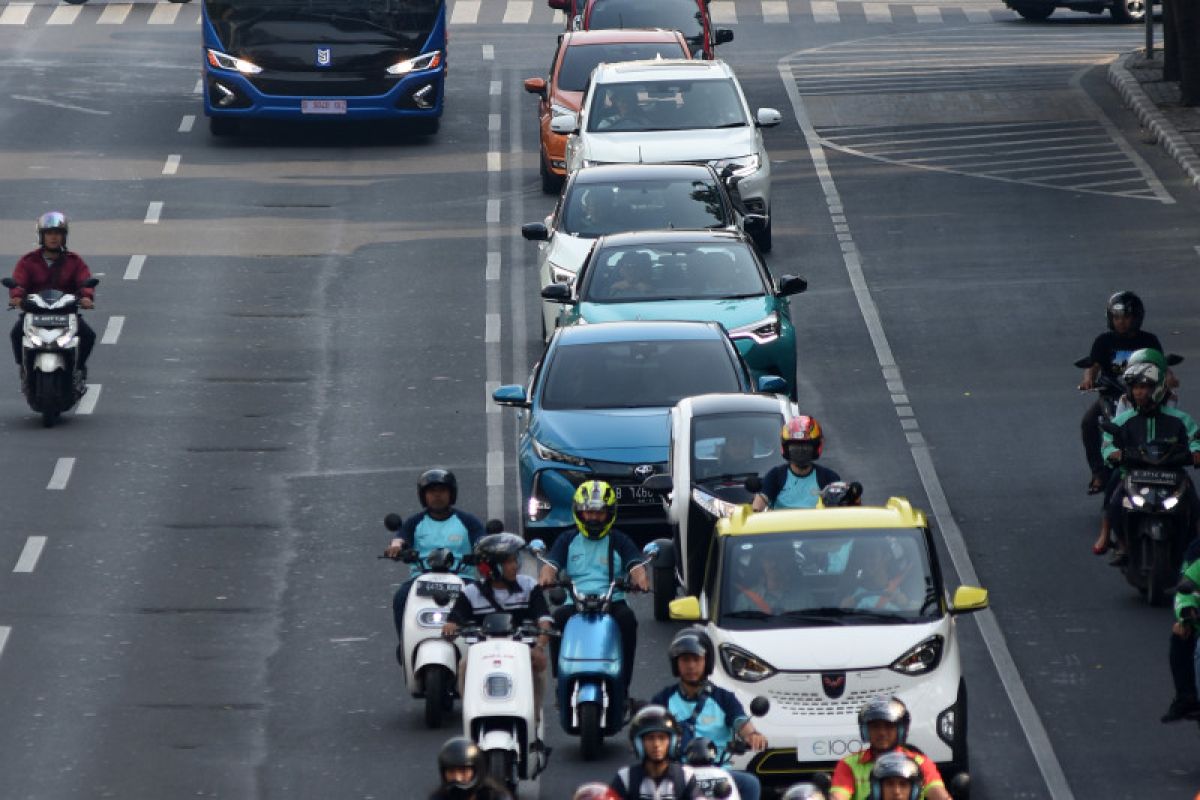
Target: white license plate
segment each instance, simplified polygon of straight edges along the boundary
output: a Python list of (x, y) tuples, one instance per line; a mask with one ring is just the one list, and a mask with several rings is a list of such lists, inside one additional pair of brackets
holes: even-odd
[(797, 740), (797, 760), (802, 763), (817, 761), (838, 761), (848, 755), (859, 752), (867, 746), (855, 736), (842, 736), (833, 735), (818, 737), (804, 737)]
[(347, 113), (347, 101), (343, 100), (301, 100), (301, 111), (305, 114), (327, 114), (338, 115)]

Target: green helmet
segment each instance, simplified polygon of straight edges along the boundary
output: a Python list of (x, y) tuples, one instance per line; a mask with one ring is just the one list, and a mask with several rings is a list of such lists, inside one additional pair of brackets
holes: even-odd
[[(1149, 384), (1153, 386), (1151, 397), (1152, 401), (1155, 405), (1161, 404), (1166, 394), (1166, 369), (1148, 361), (1128, 365), (1122, 375), (1122, 380), (1131, 391), (1135, 385)], [(1157, 352), (1155, 351), (1138, 351), (1142, 352)]]
[(1168, 366), (1166, 358), (1162, 352), (1153, 348), (1143, 348), (1132, 353), (1126, 363), (1127, 368), (1136, 364), (1145, 363), (1156, 365), (1165, 376)]

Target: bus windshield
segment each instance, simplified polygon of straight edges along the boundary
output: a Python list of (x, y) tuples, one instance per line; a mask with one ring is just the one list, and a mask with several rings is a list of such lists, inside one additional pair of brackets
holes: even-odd
[[(363, 43), (373, 38), (382, 43), (400, 43), (408, 47), (419, 47), (428, 37), (442, 12), (444, 0), (205, 0), (206, 15), (213, 25), (220, 40), (230, 49), (260, 43), (263, 36), (277, 39), (333, 42), (347, 40)], [(248, 34), (253, 27), (257, 34)]]

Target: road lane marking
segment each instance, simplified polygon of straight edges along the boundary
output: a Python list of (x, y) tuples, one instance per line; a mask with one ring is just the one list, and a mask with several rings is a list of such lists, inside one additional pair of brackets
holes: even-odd
[(11, 631), (11, 627), (5, 626), (0, 626), (0, 656), (2, 656)]
[(199, 78), (196, 82), (193, 89), (193, 94), (201, 94), (203, 91), (203, 78)]
[(76, 415), (89, 415), (93, 414), (102, 390), (102, 385), (89, 383), (87, 387), (87, 392), (80, 401), (75, 412)]
[(144, 222), (146, 224), (157, 224), (160, 219), (164, 203), (161, 201), (154, 201), (149, 203)]
[(74, 23), (81, 12), (82, 6), (78, 5), (62, 4), (55, 7), (46, 23), (48, 25), (69, 25)]
[(820, 23), (836, 23), (840, 22), (840, 17), (836, 2), (829, 0), (813, 0), (811, 5), (814, 21)]
[(131, 10), (133, 4), (127, 3), (109, 3), (104, 6), (101, 14), (97, 21), (97, 24), (105, 25), (112, 24), (118, 25), (123, 23)]
[(60, 491), (65, 489), (69, 481), (75, 462), (75, 458), (71, 457), (58, 458), (50, 480), (46, 488), (53, 491)]
[(124, 280), (137, 280), (140, 276), (142, 268), (146, 260), (146, 255), (132, 255), (128, 263), (127, 268), (123, 277)]
[(1200, 245), (1196, 245), (1198, 246), (1194, 246), (1194, 248), (1198, 256), (1200, 256)]
[(488, 61), (494, 60), (494, 46), (490, 44), (485, 44), (481, 46), (483, 60)]
[(892, 16), (890, 7), (887, 3), (873, 2), (867, 2), (863, 4), (864, 13), (868, 22), (875, 23), (888, 23), (892, 21)]
[(966, 16), (968, 22), (977, 23), (987, 22), (989, 23), (993, 21), (993, 17), (990, 9), (966, 7), (961, 9)]
[(488, 131), (499, 131), (501, 128), (501, 114), (489, 114)]
[(762, 0), (761, 5), (761, 12), (764, 23), (777, 24), (785, 24), (789, 22), (789, 15), (787, 3), (782, 0)]
[(494, 487), (503, 487), (504, 483), (504, 456), (502, 451), (489, 451), (487, 455), (487, 484), (489, 488)]
[(495, 281), (500, 279), (501, 256), (498, 251), (490, 251), (487, 255), (487, 261), (485, 271), (485, 280), (490, 281)]
[(450, 17), (449, 24), (454, 25), (473, 24), (477, 24), (481, 5), (480, 0), (458, 0), (454, 5)]
[(509, 0), (502, 20), (502, 24), (528, 24), (532, 15), (532, 0)]
[(487, 381), (485, 384), (485, 414), (499, 414), (502, 409), (493, 401), (492, 396), (501, 385), (500, 381)]
[(189, 133), (193, 128), (197, 116), (189, 114), (182, 117), (178, 130), (181, 133)]
[(709, 6), (710, 12), (710, 19), (713, 24), (737, 24), (738, 21), (735, 4), (732, 0), (713, 0)]
[(33, 6), (33, 3), (21, 2), (17, 3), (15, 2), (7, 5), (0, 14), (0, 25), (24, 25), (28, 18)]
[(487, 172), (497, 172), (501, 171), (501, 154), (498, 152), (487, 152)]
[(925, 5), (921, 6), (911, 6), (918, 23), (932, 23), (939, 24), (943, 22), (941, 11), (937, 6), (932, 6)]
[(494, 80), (490, 82), (489, 93), (490, 96), (497, 96), (501, 94), (502, 88), (502, 82), (498, 80)]
[(498, 343), (500, 339), (501, 323), (500, 314), (496, 313), (488, 313), (485, 317), (485, 343)]
[(490, 224), (498, 223), (500, 220), (501, 199), (490, 198), (487, 202), (486, 213), (486, 221)]
[(100, 344), (117, 344), (119, 338), (123, 328), (125, 317), (118, 315), (110, 316), (101, 340)]
[[(484, 324), (485, 371), (484, 382), (485, 389), (501, 386), (502, 366), (500, 339), (500, 282), (490, 278), (493, 271), (498, 275), (500, 246), (502, 235), (500, 227), (501, 198), (503, 191), (500, 171), (486, 171), (486, 191), (485, 220), (487, 264), (485, 271), (485, 309)], [(486, 426), (486, 513), (488, 518), (504, 518), (504, 488), (505, 484), (503, 414), (485, 414)], [(501, 71), (496, 61), (490, 62), (488, 154), (499, 154), (503, 139), (501, 116)], [(506, 12), (505, 21), (510, 21)]]
[(153, 25), (169, 25), (174, 23), (182, 6), (180, 4), (172, 2), (160, 2), (156, 3), (148, 19), (148, 24)]
[(27, 540), (13, 570), (14, 573), (33, 573), (47, 540), (46, 536), (30, 536)]
[[(973, 615), (1051, 797), (1061, 800), (1073, 800), (1071, 789), (1039, 714), (1030, 697), (994, 614), (989, 608)], [(919, 432), (905, 430), (910, 451), (957, 575), (966, 585), (978, 585), (979, 581), (962, 533), (956, 523), (933, 462), (929, 447)], [(896, 394), (904, 392), (900, 375), (877, 308), (866, 280), (856, 246), (843, 243), (843, 262), (889, 391)], [(791, 55), (778, 60), (777, 65), (828, 205), (830, 214), (844, 214), (844, 208), (825, 155), (822, 141), (809, 118), (789, 64)]]
[(173, 154), (168, 156), (162, 170), (162, 175), (174, 175), (177, 173), (181, 159), (181, 155)]
[(72, 111), (95, 115), (109, 115), (112, 113), (108, 110), (94, 109), (34, 96), (18, 95), (11, 95), (11, 98), (17, 100)]

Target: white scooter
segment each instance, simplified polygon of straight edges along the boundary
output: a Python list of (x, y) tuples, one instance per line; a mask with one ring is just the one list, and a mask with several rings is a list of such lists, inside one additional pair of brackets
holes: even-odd
[[(452, 552), (445, 548), (432, 551), (423, 560), (416, 550), (409, 549), (401, 553), (398, 560), (418, 565), (427, 571), (415, 578), (410, 588), (402, 622), (403, 664), (405, 683), (413, 697), (424, 698), (425, 724), (430, 728), (440, 727), (446, 714), (452, 711), (458, 683), (458, 669), (462, 654), (455, 642), (442, 636), (442, 630), (454, 601), (463, 589), (464, 582), (458, 573), (469, 565), (469, 557), (456, 564)], [(388, 514), (384, 521), (385, 527), (394, 532), (400, 529), (402, 522), (398, 515)]]
[(542, 723), (536, 707), (534, 677), (531, 661), (531, 647), (541, 632), (535, 624), (515, 626), (511, 613), (493, 613), (484, 617), (481, 625), (461, 628), (458, 635), (468, 643), (463, 689), (463, 714), (464, 734), (478, 744), (484, 755), (487, 775), (516, 791), (519, 780), (532, 780), (546, 768), (550, 750), (544, 746)]

